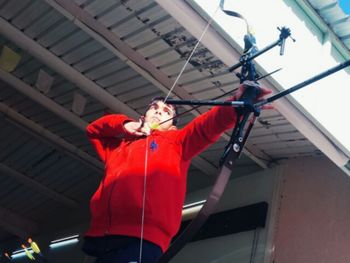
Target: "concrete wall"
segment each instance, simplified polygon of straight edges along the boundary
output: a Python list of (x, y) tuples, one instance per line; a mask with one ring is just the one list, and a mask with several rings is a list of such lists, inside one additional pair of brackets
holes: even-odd
[(339, 263), (350, 262), (350, 204), (350, 178), (326, 158), (319, 159), (307, 158), (302, 158), (288, 161), (284, 166), (283, 179), (283, 185), (281, 188), (279, 205), (280, 209), (276, 219), (275, 231), (273, 240), (274, 248), (273, 254), (269, 262), (278, 263), (311, 263), (315, 262), (320, 263)]

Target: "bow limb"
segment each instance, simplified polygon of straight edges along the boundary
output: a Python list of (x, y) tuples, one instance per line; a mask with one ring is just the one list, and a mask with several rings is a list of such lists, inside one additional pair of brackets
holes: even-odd
[(206, 221), (210, 214), (212, 213), (221, 197), (229, 179), (231, 174), (231, 170), (225, 166), (222, 170), (220, 174), (217, 178), (215, 183), (205, 203), (195, 218), (191, 222), (190, 224), (175, 241), (166, 252), (160, 259), (157, 263), (164, 263), (169, 262), (170, 259), (174, 257), (199, 230), (203, 225)]
[(225, 0), (220, 0), (220, 4), (219, 5), (221, 10), (226, 14), (230, 16), (236, 17), (244, 20), (246, 25), (247, 32), (251, 33), (251, 27), (250, 27), (248, 22), (246, 18), (237, 12), (231, 10), (227, 10), (224, 8), (224, 4)]

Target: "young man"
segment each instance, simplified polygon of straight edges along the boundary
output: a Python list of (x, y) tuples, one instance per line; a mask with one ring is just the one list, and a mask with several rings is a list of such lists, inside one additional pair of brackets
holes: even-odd
[[(150, 104), (145, 114), (139, 121), (135, 121), (124, 115), (109, 115), (96, 120), (87, 127), (87, 134), (101, 159), (105, 164), (105, 174), (97, 190), (91, 200), (90, 207), (92, 217), (90, 227), (86, 234), (83, 250), (87, 253), (96, 256), (99, 263), (130, 262), (154, 263), (166, 251), (172, 238), (178, 231), (181, 221), (182, 208), (185, 196), (187, 171), (193, 158), (211, 144), (215, 142), (224, 131), (233, 127), (237, 116), (234, 107), (214, 107), (209, 111), (197, 117), (183, 128), (178, 130), (176, 126), (176, 108), (172, 105), (167, 104), (163, 99), (158, 98)], [(238, 98), (243, 94), (245, 86), (241, 85), (232, 99)], [(269, 93), (268, 89), (261, 88), (261, 94), (258, 99)]]

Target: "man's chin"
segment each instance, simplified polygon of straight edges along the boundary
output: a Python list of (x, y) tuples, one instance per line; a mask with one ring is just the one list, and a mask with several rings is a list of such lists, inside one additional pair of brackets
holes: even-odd
[(150, 122), (149, 125), (150, 128), (154, 130), (157, 129), (161, 128), (160, 127), (160, 126), (159, 122)]

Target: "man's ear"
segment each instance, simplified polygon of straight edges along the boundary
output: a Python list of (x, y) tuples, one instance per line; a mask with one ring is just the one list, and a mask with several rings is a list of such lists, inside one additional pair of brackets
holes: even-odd
[(171, 130), (177, 130), (177, 127), (173, 125), (168, 129)]

